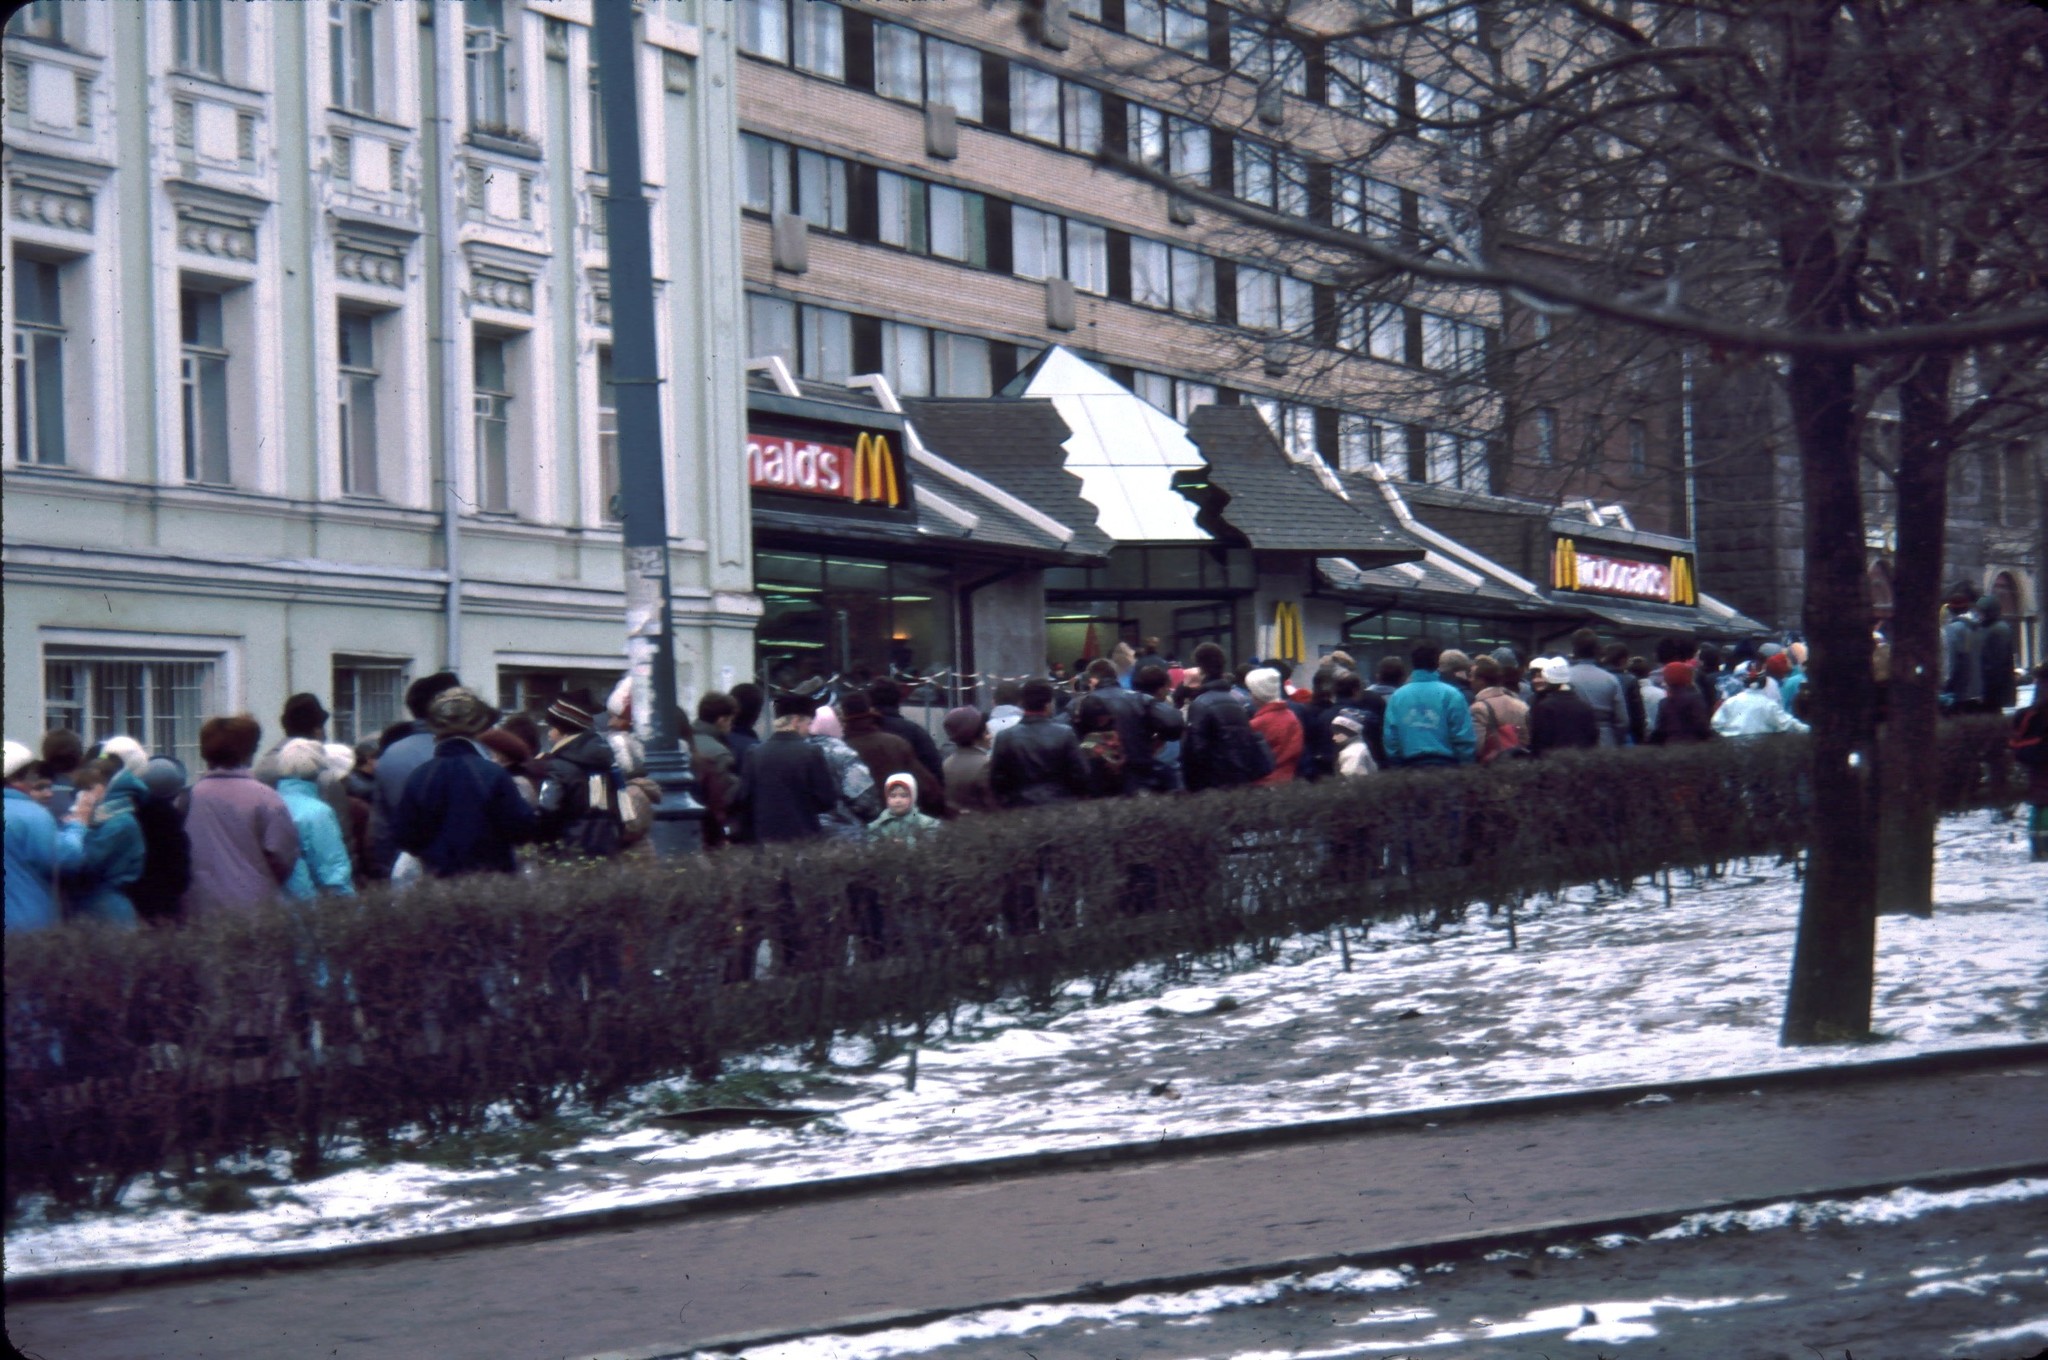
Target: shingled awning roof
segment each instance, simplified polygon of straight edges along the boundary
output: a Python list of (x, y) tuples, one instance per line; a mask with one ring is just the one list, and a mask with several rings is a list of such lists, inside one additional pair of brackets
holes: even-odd
[(1204, 406), (1191, 411), (1187, 432), (1207, 462), (1201, 474), (1184, 474), (1176, 481), (1181, 492), (1242, 536), (1253, 549), (1341, 554), (1363, 569), (1421, 560), (1424, 547), (1397, 524), (1378, 496), (1353, 500), (1331, 474), (1288, 459), (1261, 414), (1253, 407)]
[(1080, 480), (1067, 470), (1065, 443), (1072, 433), (1051, 403), (998, 398), (970, 399), (905, 399), (902, 404), (927, 449), (987, 481), (1073, 531), (1073, 538), (1064, 546), (1069, 553), (1091, 556), (1105, 555), (1115, 544), (1098, 526), (1096, 508), (1082, 496)]

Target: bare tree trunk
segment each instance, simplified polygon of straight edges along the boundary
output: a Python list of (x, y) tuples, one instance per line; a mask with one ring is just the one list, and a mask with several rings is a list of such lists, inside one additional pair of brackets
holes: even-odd
[(1900, 452), (1897, 479), (1897, 542), (1887, 719), (1879, 738), (1879, 855), (1877, 912), (1933, 915), (1933, 844), (1938, 816), (1938, 789), (1927, 773), (1927, 759), (1936, 743), (1942, 675), (1939, 610), (1945, 541), (1947, 473), (1952, 448), (1950, 394), (1953, 360), (1946, 355), (1923, 357), (1900, 386)]

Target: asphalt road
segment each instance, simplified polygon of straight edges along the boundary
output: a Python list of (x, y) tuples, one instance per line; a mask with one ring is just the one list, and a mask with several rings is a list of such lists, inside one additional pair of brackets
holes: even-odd
[(674, 1349), (738, 1335), (820, 1330), (879, 1315), (948, 1311), (1059, 1294), (1093, 1283), (1139, 1285), (1499, 1233), (1894, 1182), (1960, 1169), (2048, 1162), (2048, 1061), (1947, 1074), (1460, 1122), (1243, 1151), (827, 1199), (552, 1240), (11, 1304), (5, 1322), (15, 1346), (41, 1360), (293, 1356), (578, 1357), (611, 1350)]

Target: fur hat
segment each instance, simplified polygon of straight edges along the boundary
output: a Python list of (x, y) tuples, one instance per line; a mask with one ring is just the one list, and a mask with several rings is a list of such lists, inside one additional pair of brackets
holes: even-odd
[(593, 726), (593, 716), (599, 709), (588, 688), (577, 688), (560, 693), (545, 712), (549, 725), (564, 731), (590, 731)]
[(356, 763), (355, 748), (343, 743), (331, 742), (324, 745), (324, 749), (330, 768), (338, 774), (344, 776), (352, 772)]
[(473, 736), (489, 728), (497, 721), (498, 715), (495, 709), (466, 687), (457, 686), (443, 691), (434, 698), (428, 710), (427, 721), (435, 735), (445, 737)]
[(524, 740), (514, 733), (501, 727), (494, 727), (479, 734), (477, 741), (494, 755), (502, 758), (503, 762), (515, 766), (522, 766), (533, 760), (533, 751)]
[(1545, 683), (1554, 688), (1565, 689), (1570, 688), (1570, 663), (1560, 656), (1542, 659), (1539, 668)]
[(1446, 649), (1440, 655), (1438, 667), (1439, 674), (1447, 674), (1470, 670), (1472, 663), (1468, 655), (1458, 649)]
[(4, 779), (12, 780), (36, 760), (36, 754), (23, 744), (11, 740), (4, 743)]
[(308, 738), (300, 737), (285, 741), (277, 751), (277, 767), (280, 778), (315, 781), (328, 767), (329, 762), (323, 745)]
[(1281, 695), (1282, 680), (1278, 669), (1263, 667), (1249, 672), (1244, 683), (1247, 692), (1255, 702), (1262, 705), (1278, 700)]
[(135, 738), (125, 735), (117, 735), (102, 743), (100, 748), (102, 757), (109, 757), (120, 761), (126, 772), (139, 775), (149, 762), (149, 753)]

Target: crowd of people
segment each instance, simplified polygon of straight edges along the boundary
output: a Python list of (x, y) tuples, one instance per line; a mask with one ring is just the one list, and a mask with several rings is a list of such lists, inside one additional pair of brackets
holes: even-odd
[[(904, 689), (889, 677), (820, 694), (767, 695), (753, 683), (701, 696), (693, 723), (676, 715), (692, 757), (705, 847), (829, 839), (920, 839), (953, 819), (1074, 801), (1280, 784), (1536, 758), (1576, 749), (1685, 744), (1807, 730), (1801, 715), (1812, 701), (1802, 644), (1745, 646), (1724, 659), (1714, 646), (1666, 638), (1647, 659), (1580, 629), (1564, 655), (1521, 660), (1508, 648), (1475, 657), (1425, 641), (1363, 673), (1342, 650), (1310, 668), (1250, 661), (1236, 667), (1214, 642), (1195, 647), (1186, 667), (1120, 642), (1112, 655), (1076, 664), (1071, 682), (1040, 677), (996, 685), (991, 707), (957, 706), (942, 718), (948, 751), (902, 710)], [(404, 696), (410, 719), (355, 747), (325, 741), (329, 714), (314, 694), (293, 695), (280, 715), (281, 739), (265, 750), (258, 721), (244, 714), (208, 718), (199, 732), (200, 774), (121, 735), (88, 752), (68, 729), (45, 733), (39, 753), (11, 740), (5, 746), (6, 931), (34, 931), (72, 918), (134, 928), (357, 892), (368, 884), (486, 872), (534, 872), (543, 863), (641, 854), (662, 792), (647, 776), (625, 680), (602, 703), (582, 688), (557, 695), (541, 716), (501, 713), (445, 671), (413, 682)], [(1945, 640), (1966, 653), (1975, 681), (1953, 706), (1965, 710), (2010, 702), (2010, 652), (2002, 664), (1981, 601), (1952, 622)], [(2035, 706), (2018, 717), (2013, 750), (2033, 770), (2034, 854), (2048, 858), (2048, 686), (2037, 685)]]

